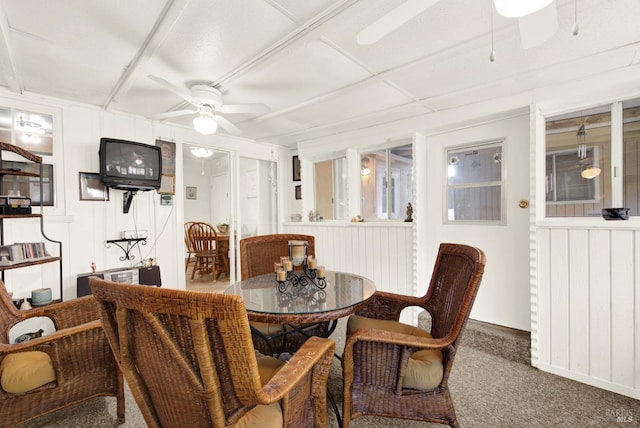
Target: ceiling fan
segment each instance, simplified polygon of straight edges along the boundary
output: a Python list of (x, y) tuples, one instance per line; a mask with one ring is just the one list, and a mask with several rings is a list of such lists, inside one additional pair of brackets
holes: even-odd
[(269, 107), (262, 103), (234, 104), (224, 104), (221, 92), (213, 86), (208, 84), (196, 84), (188, 88), (181, 88), (176, 86), (164, 79), (153, 75), (147, 75), (150, 79), (181, 97), (195, 108), (170, 111), (154, 115), (154, 119), (165, 119), (188, 115), (197, 115), (193, 120), (194, 129), (204, 135), (209, 135), (216, 132), (218, 125), (230, 134), (238, 135), (243, 132), (223, 115), (228, 114), (238, 114), (242, 113), (253, 114), (261, 114), (271, 111)]
[[(508, 18), (518, 18), (522, 44), (525, 49), (540, 45), (556, 33), (558, 27), (556, 7), (554, 0), (534, 0), (526, 1), (504, 0), (493, 0), (496, 11), (501, 15)], [(440, 1), (441, 0), (407, 0), (360, 31), (356, 36), (358, 44), (373, 44), (405, 23)], [(577, 24), (574, 24), (574, 35), (577, 35)]]

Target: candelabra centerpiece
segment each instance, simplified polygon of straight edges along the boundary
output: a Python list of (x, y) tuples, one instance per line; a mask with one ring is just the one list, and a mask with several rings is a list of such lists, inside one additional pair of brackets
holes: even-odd
[[(289, 241), (289, 256), (281, 257), (280, 262), (274, 263), (274, 270), (279, 292), (284, 293), (290, 287), (305, 287), (311, 284), (320, 289), (326, 288), (325, 270), (324, 266), (317, 266), (317, 261), (313, 255), (308, 254), (308, 241)], [(303, 267), (296, 272), (295, 267)]]

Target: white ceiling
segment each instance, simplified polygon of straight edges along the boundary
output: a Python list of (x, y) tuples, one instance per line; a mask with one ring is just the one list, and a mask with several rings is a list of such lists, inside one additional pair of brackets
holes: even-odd
[[(496, 62), (489, 62), (492, 0), (441, 0), (371, 46), (356, 44), (357, 33), (405, 0), (108, 0), (0, 0), (0, 84), (16, 92), (42, 94), (148, 117), (174, 109), (192, 108), (178, 96), (147, 77), (150, 73), (185, 89), (196, 83), (211, 83), (221, 90), (225, 104), (264, 102), (271, 110), (263, 115), (231, 114), (225, 116), (241, 130), (244, 137), (291, 147), (297, 142), (450, 108), (563, 83), (640, 64), (640, 0), (577, 0), (577, 12), (580, 34), (572, 36), (576, 0), (556, 0), (559, 29), (552, 39), (535, 48), (522, 49), (517, 19), (506, 19), (493, 12)], [(190, 126), (193, 115), (168, 120)]]

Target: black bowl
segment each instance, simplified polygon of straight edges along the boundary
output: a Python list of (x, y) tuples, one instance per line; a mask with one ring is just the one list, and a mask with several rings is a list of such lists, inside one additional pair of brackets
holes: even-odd
[(630, 208), (602, 208), (602, 215), (605, 220), (629, 220), (629, 214)]

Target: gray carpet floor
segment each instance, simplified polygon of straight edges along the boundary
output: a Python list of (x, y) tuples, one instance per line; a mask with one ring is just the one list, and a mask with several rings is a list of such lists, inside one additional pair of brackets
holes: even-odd
[[(470, 320), (465, 331), (449, 382), (460, 426), (473, 428), (566, 427), (640, 427), (640, 401), (540, 371), (530, 366), (529, 333), (516, 332)], [(60, 428), (115, 427), (115, 399), (102, 397), (90, 400), (73, 407), (47, 415), (23, 424), (20, 428), (51, 427)], [(423, 428), (444, 426), (437, 424), (369, 416), (356, 418), (352, 423), (353, 428)], [(146, 426), (130, 392), (127, 388), (126, 407), (126, 423), (119, 426), (125, 428)], [(340, 362), (335, 358), (329, 382), (329, 390), (340, 404), (342, 399), (341, 371)], [(336, 330), (332, 336), (340, 353), (344, 343), (344, 331), (346, 320), (341, 320)], [(333, 412), (329, 410), (330, 428), (338, 428)], [(631, 417), (631, 421), (621, 422), (616, 421), (616, 414)], [(428, 319), (420, 317), (421, 326), (428, 324)]]

